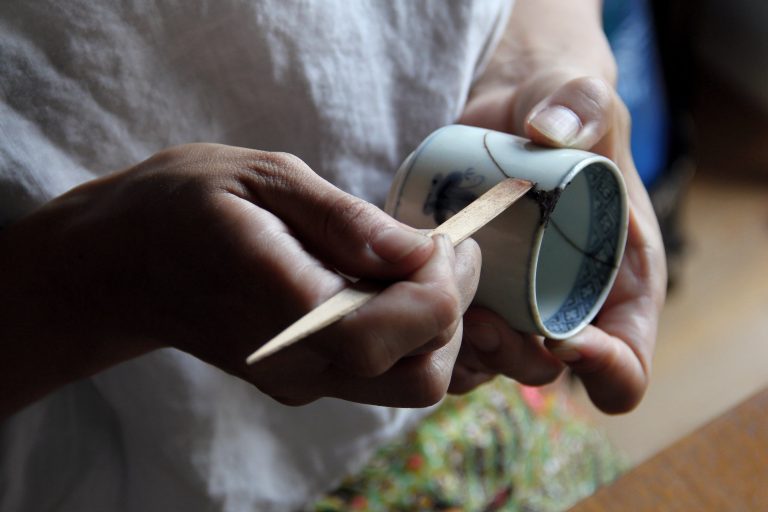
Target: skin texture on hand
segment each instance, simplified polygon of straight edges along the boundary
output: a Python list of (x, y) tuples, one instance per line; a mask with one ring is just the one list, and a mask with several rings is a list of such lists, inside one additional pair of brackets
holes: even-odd
[[(0, 281), (7, 293), (0, 309), (1, 387), (17, 391), (4, 397), (0, 408), (6, 414), (64, 384), (159, 347), (174, 346), (247, 381), (286, 404), (307, 403), (323, 396), (394, 406), (432, 405), (446, 393), (462, 335), (462, 315), (472, 300), (479, 276), (479, 248), (470, 240), (453, 249), (443, 237), (430, 238), (401, 224), (372, 205), (343, 192), (324, 181), (295, 156), (209, 144), (197, 144), (170, 148), (131, 168), (85, 184), (56, 199), (2, 233)], [(344, 320), (253, 366), (245, 365), (245, 357), (291, 322), (338, 291), (346, 281), (336, 273), (397, 283)]]
[(634, 166), (629, 143), (630, 121), (628, 111), (614, 89), (615, 63), (600, 25), (599, 2), (573, 2), (566, 0), (519, 0), (516, 4), (507, 35), (500, 45), (488, 69), (473, 91), (460, 122), (518, 134), (546, 146), (586, 149), (610, 157), (621, 169), (628, 187), (630, 211), (628, 239), (624, 258), (612, 291), (596, 320), (582, 332), (568, 340), (556, 341), (516, 332), (491, 311), (471, 307), (465, 316), (465, 338), (450, 388), (450, 392), (465, 392), (501, 373), (530, 385), (552, 382), (567, 366), (580, 377), (595, 405), (605, 412), (616, 413), (631, 410), (640, 401), (648, 385), (659, 315), (665, 299), (666, 283), (666, 266), (659, 228), (648, 196)]

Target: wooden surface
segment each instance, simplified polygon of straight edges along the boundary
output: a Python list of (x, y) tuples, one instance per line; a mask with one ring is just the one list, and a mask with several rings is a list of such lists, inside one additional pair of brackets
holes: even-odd
[(672, 512), (743, 511), (768, 511), (768, 388), (673, 445), (631, 471), (615, 482), (575, 506), (570, 512), (613, 512), (668, 511)]

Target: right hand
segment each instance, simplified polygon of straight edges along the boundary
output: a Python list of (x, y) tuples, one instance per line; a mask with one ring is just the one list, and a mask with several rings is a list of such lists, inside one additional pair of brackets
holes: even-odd
[[(59, 340), (87, 339), (91, 373), (122, 359), (164, 346), (174, 346), (250, 382), (284, 404), (303, 404), (324, 396), (392, 406), (425, 406), (437, 402), (446, 392), (461, 339), (461, 317), (474, 295), (479, 274), (479, 248), (470, 240), (454, 250), (444, 238), (431, 239), (403, 225), (370, 204), (344, 193), (319, 177), (295, 156), (208, 144), (194, 144), (168, 149), (129, 169), (85, 184), (49, 203), (7, 231), (9, 244), (19, 257), (35, 254), (24, 263), (48, 296), (39, 324), (55, 330)], [(312, 336), (248, 368), (245, 357), (300, 316), (341, 289), (346, 282), (335, 271), (362, 278), (399, 281), (357, 311)]]

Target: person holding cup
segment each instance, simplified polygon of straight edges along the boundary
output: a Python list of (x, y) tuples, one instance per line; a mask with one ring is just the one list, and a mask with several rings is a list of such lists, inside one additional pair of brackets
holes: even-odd
[[(101, 510), (125, 498), (129, 509), (237, 507), (290, 508), (327, 485), (364, 456), (363, 446), (374, 446), (417, 421), (420, 413), (322, 400), (294, 410), (279, 404), (304, 405), (324, 397), (399, 407), (420, 407), (438, 402), (447, 390), (463, 393), (499, 372), (526, 383), (550, 382), (568, 365), (581, 376), (597, 406), (612, 413), (634, 407), (646, 386), (664, 284), (663, 254), (655, 221), (641, 184), (635, 179), (626, 139), (629, 122), (613, 89), (611, 57), (599, 31), (599, 5), (519, 1), (506, 24), (510, 5), (503, 1), (440, 6), (380, 3), (296, 6), (264, 0), (249, 7), (230, 1), (212, 11), (204, 2), (183, 8), (143, 1), (131, 6), (8, 2), (0, 10), (11, 29), (3, 35), (2, 161), (1, 306), (3, 448), (2, 475), (14, 483), (5, 487), (0, 508), (20, 509)], [(480, 251), (471, 240), (453, 250), (443, 239), (430, 240), (378, 210), (398, 161), (430, 131), (455, 120), (525, 135), (542, 144), (592, 149), (614, 159), (625, 174), (631, 205), (627, 253), (613, 292), (596, 324), (572, 339), (547, 345), (510, 329), (490, 311), (470, 308), (480, 268)], [(403, 281), (350, 318), (254, 368), (245, 368), (244, 357), (282, 326), (344, 285), (331, 269), (361, 277)], [(229, 144), (175, 145), (199, 139)], [(292, 496), (272, 495), (287, 485)], [(52, 477), (58, 473), (75, 475), (71, 481)]]
[[(629, 141), (630, 121), (628, 111), (615, 91), (616, 69), (602, 32), (597, 29), (599, 5), (593, 5), (591, 12), (582, 5), (554, 1), (518, 2), (506, 34), (485, 74), (475, 86), (460, 121), (465, 123), (525, 136), (542, 145), (586, 149), (606, 156), (618, 164), (627, 184), (630, 208), (629, 227), (625, 256), (613, 289), (597, 321), (570, 339), (536, 343), (527, 335), (510, 331), (498, 317), (486, 311), (470, 311), (465, 318), (466, 343), (457, 368), (468, 380), (456, 380), (456, 388), (463, 390), (500, 372), (533, 385), (551, 381), (563, 368), (556, 360), (569, 366), (581, 378), (594, 404), (608, 412), (624, 412), (636, 406), (648, 385), (658, 319), (666, 295), (666, 265), (661, 237), (651, 203), (633, 164)], [(539, 20), (536, 31), (525, 25), (533, 19)], [(519, 44), (520, 34), (525, 34), (527, 44)], [(559, 16), (547, 16), (557, 9)]]

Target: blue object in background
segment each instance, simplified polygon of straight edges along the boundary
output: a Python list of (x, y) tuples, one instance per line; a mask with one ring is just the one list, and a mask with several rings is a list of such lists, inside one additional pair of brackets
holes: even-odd
[(618, 70), (618, 92), (628, 108), (632, 117), (631, 147), (638, 171), (646, 187), (651, 187), (666, 168), (669, 160), (669, 113), (667, 107), (666, 96), (648, 2), (644, 0), (604, 0), (603, 15), (604, 29), (616, 59)]

